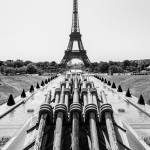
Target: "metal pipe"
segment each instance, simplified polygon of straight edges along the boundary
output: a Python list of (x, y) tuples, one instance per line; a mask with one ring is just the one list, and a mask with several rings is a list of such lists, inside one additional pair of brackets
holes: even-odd
[[(47, 114), (45, 114), (41, 115), (41, 116), (39, 124), (38, 133), (35, 141), (34, 150), (41, 150), (44, 133), (44, 131), (46, 124), (46, 122)], [(50, 103), (50, 96), (49, 92), (46, 96), (45, 102), (48, 103)]]
[[(68, 110), (68, 105), (69, 97), (69, 93), (66, 93), (65, 96), (65, 102), (64, 102), (67, 107)], [(69, 82), (66, 82), (66, 88), (71, 88), (69, 86)]]
[[(96, 122), (95, 113), (91, 112), (90, 111), (89, 118), (90, 129), (90, 133), (91, 139), (90, 137), (91, 141), (91, 147), (90, 145), (91, 149), (92, 150), (99, 150), (99, 145), (97, 131)], [(88, 97), (86, 92), (85, 94), (84, 92), (83, 98), (83, 102), (85, 103), (85, 107), (87, 104), (91, 104), (92, 102), (91, 96), (89, 90), (88, 91)], [(85, 86), (83, 83), (83, 88)]]
[(91, 142), (91, 146), (92, 150), (99, 150), (99, 146), (98, 137), (97, 131), (96, 120), (95, 113), (91, 112), (89, 115), (89, 120), (90, 128)]
[[(112, 150), (119, 150), (117, 141), (115, 132), (112, 119), (112, 116), (110, 112), (105, 112), (105, 118), (107, 129), (109, 139), (110, 145)], [(107, 103), (107, 99), (105, 93), (104, 92), (100, 93), (102, 94), (103, 102), (106, 103)]]
[[(94, 112), (90, 112), (89, 115), (89, 122), (90, 128), (91, 142), (91, 149), (94, 150), (99, 150), (98, 133), (97, 135), (96, 117), (96, 114)], [(94, 104), (93, 101), (93, 97), (92, 99), (91, 94), (89, 90), (88, 91), (88, 104)]]
[[(56, 120), (56, 123), (54, 135), (53, 150), (61, 150), (61, 146), (62, 136), (62, 132), (63, 118), (63, 112), (58, 112)], [(64, 90), (65, 86), (63, 85), (62, 84), (61, 96), (60, 94), (60, 100), (59, 102), (61, 105), (64, 101)]]
[[(100, 109), (100, 102), (99, 102), (97, 97), (97, 93), (93, 93), (92, 98), (93, 104), (95, 104), (97, 106), (98, 116), (100, 116), (100, 112), (101, 114)], [(93, 87), (94, 87), (94, 86), (93, 85)], [(99, 118), (100, 117), (98, 117), (98, 118)]]
[(64, 91), (65, 85), (62, 85), (61, 93), (60, 98), (60, 102), (58, 103), (63, 104), (64, 102)]
[(44, 133), (44, 129), (45, 127), (47, 114), (43, 114), (45, 115), (42, 115), (40, 121), (38, 130), (38, 134), (36, 138), (34, 149), (35, 150), (40, 150), (42, 145), (42, 141)]
[(72, 131), (72, 150), (79, 150), (79, 116), (78, 112), (74, 112), (73, 115)]
[(55, 97), (55, 104), (56, 106), (59, 102), (60, 98), (60, 94), (58, 92)]
[(98, 104), (96, 94), (93, 94), (92, 96), (92, 100), (93, 104), (95, 104), (98, 108)]
[(87, 87), (88, 91), (87, 95), (88, 99), (88, 104), (91, 104), (92, 102), (91, 93), (90, 92), (90, 88), (91, 88), (89, 84)]
[(62, 132), (63, 117), (63, 113), (62, 112), (58, 112), (57, 116), (55, 129), (54, 136), (53, 150), (61, 150), (61, 146)]
[[(79, 150), (79, 113), (77, 112), (73, 112), (73, 116), (72, 129), (72, 150)], [(77, 84), (77, 78), (75, 78), (74, 83), (74, 92), (73, 99), (73, 103), (79, 103), (78, 87)]]

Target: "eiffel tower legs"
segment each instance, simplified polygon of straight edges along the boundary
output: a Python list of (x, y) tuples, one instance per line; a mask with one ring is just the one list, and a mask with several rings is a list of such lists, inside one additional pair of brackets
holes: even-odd
[(71, 60), (76, 58), (82, 60), (85, 66), (87, 67), (91, 64), (89, 59), (88, 58), (88, 57), (85, 50), (80, 50), (82, 51), (78, 50), (67, 50), (66, 49), (65, 54), (61, 62), (62, 65), (67, 65), (67, 63)]

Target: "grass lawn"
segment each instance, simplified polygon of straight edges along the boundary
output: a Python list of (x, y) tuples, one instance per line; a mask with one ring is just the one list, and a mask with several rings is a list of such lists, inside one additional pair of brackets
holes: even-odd
[(110, 83), (115, 82), (116, 86), (118, 86), (120, 84), (122, 86), (123, 90), (128, 90), (126, 89), (130, 88), (131, 92), (134, 96), (139, 97), (141, 93), (142, 95), (143, 93), (144, 98), (146, 103), (150, 104), (150, 75), (135, 75), (137, 76), (131, 75), (112, 75), (114, 76), (103, 75), (106, 79), (111, 81), (112, 82)]
[(28, 74), (24, 75), (10, 76), (4, 76), (0, 75), (0, 104), (1, 104), (7, 101), (9, 95), (11, 94), (15, 97), (21, 94), (21, 93), (24, 88), (26, 92), (27, 91), (29, 90), (31, 85), (34, 85), (34, 87), (37, 83), (41, 84), (41, 81), (46, 79), (48, 77), (44, 76), (32, 75), (26, 75)]

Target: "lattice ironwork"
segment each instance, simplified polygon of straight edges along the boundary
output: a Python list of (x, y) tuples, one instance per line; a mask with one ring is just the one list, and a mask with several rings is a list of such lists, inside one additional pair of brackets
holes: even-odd
[[(73, 9), (72, 22), (72, 26), (71, 31), (70, 38), (67, 49), (65, 52), (65, 54), (61, 62), (62, 65), (66, 65), (70, 60), (76, 58), (82, 60), (85, 65), (85, 66), (89, 66), (91, 64), (90, 60), (89, 60), (83, 45), (81, 38), (80, 30), (79, 25), (78, 7), (78, 0), (73, 0)], [(74, 42), (77, 42), (78, 46), (78, 49), (77, 50), (73, 50), (73, 46)]]

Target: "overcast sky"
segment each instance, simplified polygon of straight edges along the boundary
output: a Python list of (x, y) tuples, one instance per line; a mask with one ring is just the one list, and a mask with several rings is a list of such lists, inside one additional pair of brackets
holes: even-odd
[[(72, 4), (73, 0), (0, 0), (0, 60), (15, 59), (31, 60), (36, 62), (39, 61), (50, 61), (54, 60), (58, 62), (63, 58), (64, 51), (67, 47), (69, 40), (69, 35), (71, 30), (72, 8)], [(150, 0), (79, 0), (80, 31), (81, 31), (83, 44), (91, 61), (106, 61), (113, 60), (138, 59), (150, 58)]]

